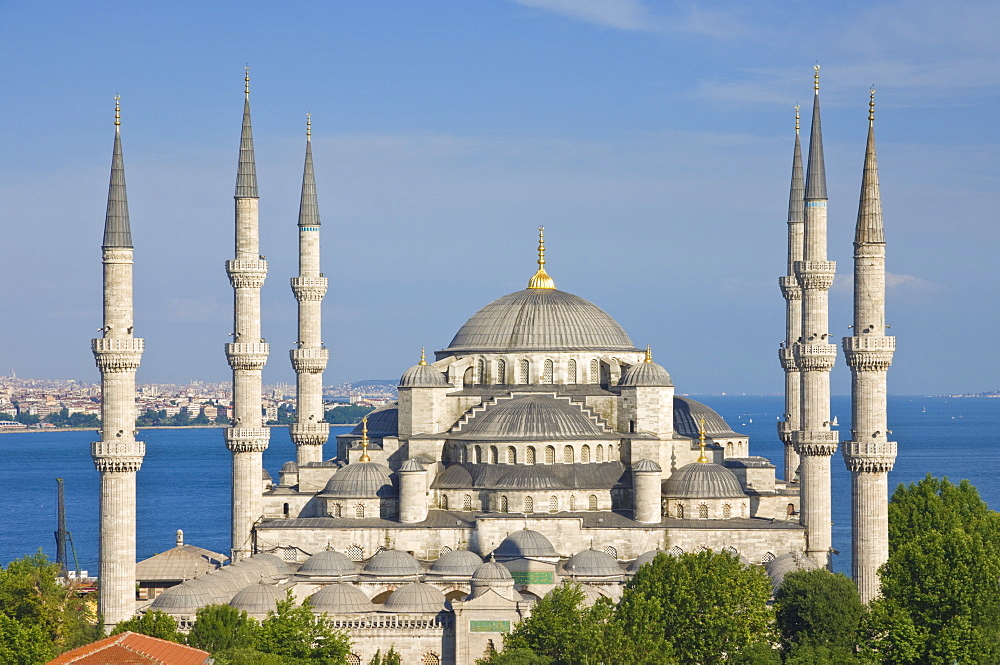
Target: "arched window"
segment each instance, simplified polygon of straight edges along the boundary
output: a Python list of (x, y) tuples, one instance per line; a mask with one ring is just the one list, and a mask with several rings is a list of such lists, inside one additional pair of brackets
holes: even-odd
[(616, 548), (612, 546), (605, 546), (602, 551), (607, 554), (613, 558), (618, 559), (618, 553)]
[(485, 384), (486, 375), (485, 361), (482, 359), (478, 359), (476, 367), (476, 384)]
[(533, 498), (527, 495), (524, 499), (524, 513), (534, 513)]
[(365, 508), (364, 504), (357, 504), (355, 508), (356, 518), (365, 518)]
[(288, 503), (284, 503), (283, 506), (283, 516), (286, 520), (289, 516), (290, 512), (290, 507)]
[(534, 446), (528, 446), (526, 449), (526, 464), (536, 464), (536, 452)]
[(553, 495), (549, 497), (549, 511), (554, 513), (558, 511), (558, 501), (557, 497)]
[(736, 548), (732, 546), (728, 546), (723, 548), (722, 552), (728, 554), (734, 558), (738, 557), (738, 552)]
[(581, 463), (590, 463), (591, 459), (591, 450), (589, 445), (584, 444), (581, 449)]
[(543, 373), (541, 383), (549, 384), (553, 383), (554, 368), (553, 361), (549, 359), (544, 361), (543, 369)]
[(545, 451), (545, 464), (554, 464), (555, 454), (555, 447), (551, 446), (546, 446)]
[(679, 556), (684, 553), (684, 551), (681, 547), (677, 546), (675, 546), (671, 548), (671, 549), (668, 553), (669, 555), (674, 556)]
[(571, 496), (569, 501), (570, 507), (571, 508), (569, 508), (571, 512), (575, 512), (576, 510), (576, 500), (575, 496)]
[(682, 504), (676, 504), (675, 511), (676, 518), (680, 519), (684, 519), (684, 508)]
[(449, 507), (448, 502), (448, 497), (445, 493), (441, 497), (440, 501), (441, 509), (444, 510), (448, 510)]
[(724, 504), (722, 507), (722, 516), (725, 520), (731, 518), (731, 504)]
[(775, 559), (775, 555), (771, 552), (767, 552), (762, 558), (762, 563), (767, 563)]
[(353, 653), (349, 653), (346, 658), (347, 665), (362, 665), (361, 657), (357, 654)]
[(502, 359), (498, 359), (496, 365), (496, 382), (499, 384), (503, 384), (507, 382), (506, 375), (506, 362)]
[(340, 503), (336, 503), (335, 505), (334, 503), (334, 517), (342, 517), (342, 506)]
[(596, 495), (590, 495), (588, 499), (588, 509), (591, 511), (598, 511), (598, 499)]
[(732, 457), (733, 455), (733, 446), (732, 442), (727, 442), (726, 445), (726, 457)]
[(575, 455), (573, 447), (567, 444), (564, 448), (564, 452), (563, 459), (564, 463), (573, 463), (574, 461)]
[(698, 506), (698, 517), (701, 519), (707, 519), (709, 515), (709, 510), (707, 505), (702, 504)]
[(471, 495), (467, 494), (463, 496), (463, 510), (468, 511), (472, 511), (472, 499)]
[(604, 463), (604, 450), (603, 445), (599, 444), (596, 449), (596, 462), (600, 463)]
[(790, 503), (787, 506), (786, 510), (786, 514), (789, 518), (793, 516), (795, 512), (795, 508), (794, 504)]
[(508, 446), (506, 453), (506, 464), (516, 464), (516, 449), (512, 446)]
[(577, 384), (577, 361), (574, 359), (570, 359), (568, 362), (567, 377), (567, 384)]
[(520, 362), (519, 383), (524, 384), (528, 384), (530, 381), (530, 362), (526, 359), (522, 359)]
[(347, 550), (347, 556), (353, 561), (359, 561), (363, 560), (363, 548), (356, 544), (352, 544)]
[(509, 510), (509, 505), (507, 496), (501, 496), (500, 503), (500, 511), (506, 514)]
[(496, 446), (491, 446), (489, 450), (489, 464), (498, 464), (498, 450)]
[(590, 371), (589, 382), (595, 384), (600, 383), (600, 363), (598, 359), (592, 359), (590, 365)]
[(441, 661), (439, 656), (432, 652), (428, 652), (423, 655), (421, 661), (421, 665), (440, 665)]

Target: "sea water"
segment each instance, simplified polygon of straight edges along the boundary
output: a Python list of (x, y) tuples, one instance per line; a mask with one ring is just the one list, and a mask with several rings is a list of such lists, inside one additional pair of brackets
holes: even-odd
[[(57, 476), (65, 480), (67, 529), (71, 532), (80, 568), (97, 574), (98, 476), (90, 456), (90, 443), (99, 438), (94, 431), (0, 433), (4, 480), (0, 494), (0, 558), (1, 564), (41, 549), (53, 560), (55, 553)], [(140, 429), (148, 450), (137, 478), (137, 557), (141, 560), (174, 546), (176, 530), (183, 529), (185, 542), (225, 554), (229, 554), (231, 459), (220, 428)], [(1000, 462), (1000, 398), (901, 397), (889, 397), (889, 426), (900, 453), (889, 479), (890, 492), (900, 483), (916, 482), (928, 474), (970, 480), (993, 509), (1000, 507), (1000, 483), (996, 471)], [(775, 425), (784, 408), (782, 396), (699, 396), (699, 400), (717, 410), (735, 431), (750, 435), (750, 453), (770, 458), (782, 476), (783, 453)], [(847, 573), (850, 569), (850, 478), (839, 452), (832, 459), (833, 543), (839, 554), (833, 558), (834, 570)], [(287, 428), (271, 428), (271, 443), (264, 455), (264, 466), (276, 481), (281, 464), (296, 457)], [(833, 397), (831, 413), (839, 419), (842, 441), (850, 438), (850, 400), (846, 397)], [(349, 427), (333, 426), (330, 437), (349, 431)]]

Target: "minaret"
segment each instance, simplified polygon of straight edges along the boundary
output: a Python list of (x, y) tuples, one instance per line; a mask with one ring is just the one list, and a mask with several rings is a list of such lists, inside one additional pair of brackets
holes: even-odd
[(784, 420), (778, 422), (779, 437), (784, 444), (785, 455), (784, 476), (789, 483), (798, 479), (799, 458), (792, 442), (792, 433), (800, 428), (800, 412), (801, 408), (800, 385), (801, 379), (793, 348), (795, 343), (801, 338), (802, 312), (802, 291), (795, 272), (795, 264), (803, 259), (804, 209), (804, 184), (800, 138), (800, 107), (796, 104), (794, 149), (787, 222), (788, 229), (787, 274), (779, 278), (779, 285), (786, 304), (786, 337), (779, 350), (779, 358), (785, 374), (785, 405)]
[(801, 338), (792, 346), (800, 376), (801, 419), (800, 428), (793, 435), (794, 450), (800, 457), (800, 471), (801, 523), (806, 527), (807, 554), (821, 566), (828, 566), (832, 540), (831, 513), (831, 476), (830, 459), (837, 447), (838, 434), (830, 429), (830, 374), (838, 351), (829, 341), (828, 293), (835, 275), (836, 263), (827, 259), (827, 197), (819, 102), (819, 65), (815, 66), (813, 114), (804, 193), (803, 260), (795, 262), (795, 270), (802, 293), (802, 315)]
[(133, 616), (135, 612), (136, 522), (136, 474), (141, 466), (145, 451), (144, 443), (136, 440), (135, 376), (144, 347), (143, 339), (133, 338), (133, 248), (130, 229), (120, 131), (120, 105), (116, 95), (114, 148), (103, 244), (103, 337), (92, 340), (92, 348), (101, 377), (101, 440), (92, 444), (92, 456), (100, 477), (99, 589), (98, 611), (107, 629)]
[(225, 431), (226, 444), (232, 453), (232, 509), (231, 560), (237, 561), (252, 554), (251, 534), (253, 525), (262, 513), (261, 485), (262, 469), (262, 454), (269, 442), (269, 429), (262, 424), (262, 370), (270, 350), (261, 335), (260, 290), (267, 274), (267, 263), (259, 253), (258, 199), (249, 104), (249, 71), (248, 67), (245, 79), (245, 99), (235, 198), (235, 259), (226, 262), (227, 272), (234, 290), (234, 326), (233, 341), (226, 345), (226, 355), (233, 372), (233, 421)]
[(885, 334), (885, 246), (874, 133), (874, 88), (869, 101), (869, 126), (854, 248), (854, 336), (843, 338), (843, 348), (852, 376), (852, 439), (845, 443), (842, 452), (852, 479), (852, 519), (853, 573), (862, 601), (866, 603), (878, 596), (880, 583), (877, 570), (888, 558), (888, 476), (897, 454), (897, 444), (887, 440), (886, 374), (895, 350), (895, 338)]
[(291, 279), (291, 287), (298, 303), (298, 347), (290, 351), (291, 362), (297, 376), (296, 422), (290, 428), (291, 437), (297, 448), (297, 462), (300, 467), (310, 462), (322, 462), (322, 447), (329, 435), (329, 425), (325, 422), (322, 398), (322, 374), (327, 365), (329, 353), (321, 340), (321, 304), (329, 283), (320, 271), (320, 219), (315, 184), (311, 143), (311, 118), (307, 113), (306, 148), (298, 222), (299, 234), (299, 276)]

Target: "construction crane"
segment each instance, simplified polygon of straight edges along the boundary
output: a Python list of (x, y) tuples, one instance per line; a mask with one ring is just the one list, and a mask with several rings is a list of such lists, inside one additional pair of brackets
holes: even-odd
[(64, 483), (63, 477), (56, 479), (58, 489), (57, 502), (57, 528), (55, 532), (56, 546), (56, 562), (60, 569), (60, 573), (64, 578), (68, 577), (68, 564), (66, 546), (68, 542), (73, 556), (76, 576), (78, 580), (80, 576), (80, 569), (71, 534), (66, 528), (65, 512)]

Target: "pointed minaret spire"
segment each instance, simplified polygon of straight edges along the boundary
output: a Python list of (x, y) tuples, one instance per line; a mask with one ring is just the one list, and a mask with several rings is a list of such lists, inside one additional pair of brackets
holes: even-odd
[(306, 144), (298, 223), (299, 227), (320, 227), (320, 218), (316, 192), (316, 188), (311, 141), (311, 114), (307, 114)]
[(875, 146), (874, 127), (874, 97), (875, 91), (873, 87), (870, 91), (869, 110), (869, 124), (861, 193), (855, 239), (855, 243), (884, 243), (884, 234), (877, 162)]
[(126, 190), (125, 177), (120, 131), (120, 96), (115, 95), (115, 134), (112, 165), (105, 224), (103, 247), (132, 247)]
[(827, 192), (820, 115), (819, 86), (819, 73), (820, 67), (817, 63), (814, 68), (814, 96), (807, 172), (804, 197), (807, 200), (827, 199)]
[(235, 194), (235, 198), (258, 198), (258, 191), (256, 175), (250, 109), (249, 67), (245, 67), (245, 98), (237, 180)]

